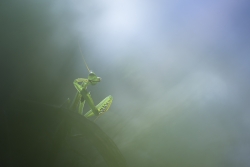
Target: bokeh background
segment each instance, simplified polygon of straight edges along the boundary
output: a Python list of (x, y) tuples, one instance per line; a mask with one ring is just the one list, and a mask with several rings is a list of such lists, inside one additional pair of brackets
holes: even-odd
[(77, 0), (34, 0), (24, 0), (20, 1), (8, 0), (0, 2), (0, 9), (1, 99), (2, 103), (9, 97), (24, 99), (59, 106), (68, 98), (74, 98), (75, 90), (73, 84), (73, 80), (80, 77), (87, 77), (88, 73), (79, 50), (79, 44), (89, 67), (103, 80), (97, 85), (89, 88), (96, 104), (108, 95), (113, 95), (114, 100), (110, 110), (95, 122), (111, 137), (120, 149), (127, 161), (129, 167), (164, 167), (168, 166), (217, 167), (233, 167), (237, 166), (246, 167), (250, 166), (250, 103), (250, 56), (250, 3), (246, 0), (229, 1), (225, 0), (186, 1), (162, 0), (149, 1), (135, 0), (122, 1), (100, 0), (85, 1)]

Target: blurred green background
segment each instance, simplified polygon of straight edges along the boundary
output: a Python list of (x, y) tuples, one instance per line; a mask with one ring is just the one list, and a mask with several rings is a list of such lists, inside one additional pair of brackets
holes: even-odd
[(103, 79), (97, 86), (88, 87), (96, 104), (110, 94), (114, 97), (113, 103), (109, 111), (97, 120), (96, 122), (115, 142), (125, 157), (130, 167), (163, 167), (167, 166), (218, 167), (233, 167), (237, 166), (246, 167), (250, 166), (250, 125), (249, 121), (250, 115), (249, 105), (250, 93), (249, 85), (250, 81), (250, 46), (249, 0), (229, 1), (224, 0), (216, 1), (212, 0), (198, 1), (190, 0), (186, 1), (162, 0), (151, 1), (131, 0), (126, 1), (96, 0), (90, 1), (70, 0), (38, 0), (34, 1), (28, 0), (18, 1), (8, 0), (0, 1), (0, 7), (1, 101), (9, 97), (25, 99), (59, 106), (68, 98), (73, 98), (76, 91), (73, 85), (73, 80), (80, 77), (87, 77), (88, 74), (79, 50), (78, 41), (90, 69)]

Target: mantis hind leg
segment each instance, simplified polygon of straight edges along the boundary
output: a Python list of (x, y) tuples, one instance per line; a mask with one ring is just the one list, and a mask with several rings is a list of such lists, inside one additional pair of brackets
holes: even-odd
[[(104, 99), (98, 104), (96, 106), (99, 115), (107, 111), (110, 107), (112, 103), (113, 99), (114, 98), (110, 95), (108, 96)], [(87, 118), (95, 115), (92, 110), (89, 111), (83, 116), (87, 117)]]
[(85, 102), (85, 100), (81, 101), (80, 100), (78, 111), (79, 114), (83, 115), (83, 110)]

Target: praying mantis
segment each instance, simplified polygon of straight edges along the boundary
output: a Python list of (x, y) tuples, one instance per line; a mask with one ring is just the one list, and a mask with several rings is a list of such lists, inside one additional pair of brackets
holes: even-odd
[[(83, 56), (84, 63), (89, 73), (88, 78), (79, 78), (75, 79), (73, 83), (77, 91), (77, 92), (73, 101), (70, 107), (70, 109), (74, 111), (77, 110), (77, 106), (78, 108), (78, 113), (82, 115), (83, 115), (83, 110), (85, 102), (89, 105), (90, 109), (84, 116), (88, 118), (93, 116), (97, 116), (97, 118), (102, 114), (107, 111), (110, 107), (113, 100), (113, 97), (110, 95), (103, 99), (100, 103), (95, 106), (92, 98), (90, 94), (91, 93), (87, 91), (87, 86), (91, 85), (95, 85), (102, 80), (101, 79), (101, 78), (96, 75), (93, 71), (89, 70), (88, 66)], [(80, 46), (79, 46), (81, 54), (83, 55), (81, 50)]]

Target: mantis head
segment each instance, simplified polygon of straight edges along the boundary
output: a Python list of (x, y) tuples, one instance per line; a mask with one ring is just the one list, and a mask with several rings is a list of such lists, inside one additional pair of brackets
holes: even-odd
[(101, 79), (102, 78), (98, 77), (97, 76), (94, 72), (90, 71), (88, 72), (90, 72), (88, 76), (88, 79), (92, 86), (93, 85), (94, 85), (101, 81)]

